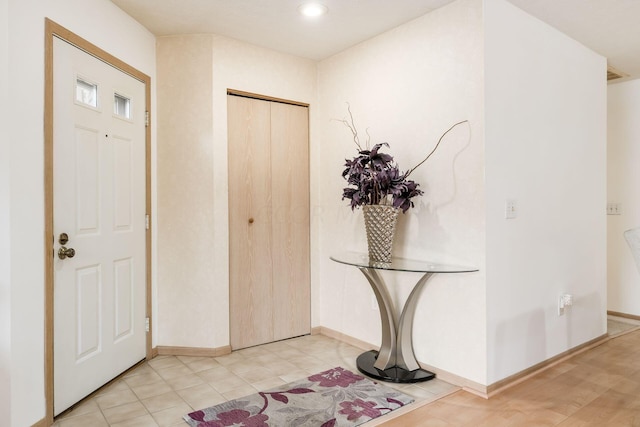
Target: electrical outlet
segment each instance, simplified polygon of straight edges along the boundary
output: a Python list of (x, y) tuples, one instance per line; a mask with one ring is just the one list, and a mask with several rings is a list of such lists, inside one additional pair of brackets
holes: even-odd
[(564, 294), (559, 297), (558, 304), (558, 315), (561, 316), (565, 314), (565, 309), (568, 307), (573, 305), (573, 296), (570, 294)]

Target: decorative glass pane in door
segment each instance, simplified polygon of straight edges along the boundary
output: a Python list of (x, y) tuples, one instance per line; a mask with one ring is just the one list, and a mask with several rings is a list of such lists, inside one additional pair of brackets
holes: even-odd
[(97, 109), (98, 103), (98, 89), (97, 85), (89, 82), (77, 76), (76, 81), (76, 94), (75, 98), (77, 102)]

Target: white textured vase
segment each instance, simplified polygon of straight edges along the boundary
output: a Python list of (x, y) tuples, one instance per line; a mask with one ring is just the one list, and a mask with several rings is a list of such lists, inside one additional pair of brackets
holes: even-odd
[(364, 219), (367, 237), (369, 260), (372, 262), (378, 262), (387, 263), (391, 262), (393, 241), (399, 210), (399, 209), (386, 205), (365, 205), (363, 208)]

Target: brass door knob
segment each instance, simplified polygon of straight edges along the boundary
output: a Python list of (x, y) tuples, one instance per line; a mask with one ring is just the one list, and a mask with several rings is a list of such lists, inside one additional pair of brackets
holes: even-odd
[(249, 218), (248, 223), (249, 221), (249, 225), (250, 224), (254, 223), (254, 218)]
[(73, 258), (75, 255), (75, 250), (72, 248), (67, 248), (63, 246), (59, 249), (58, 253), (58, 257), (62, 260), (66, 259), (67, 258)]

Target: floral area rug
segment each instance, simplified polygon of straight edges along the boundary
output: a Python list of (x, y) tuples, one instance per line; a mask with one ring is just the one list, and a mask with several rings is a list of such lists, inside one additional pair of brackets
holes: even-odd
[(261, 427), (311, 426), (318, 427), (356, 426), (402, 407), (414, 401), (412, 397), (337, 366), (299, 381), (230, 401), (185, 415), (184, 420), (194, 427), (224, 427), (228, 426)]

